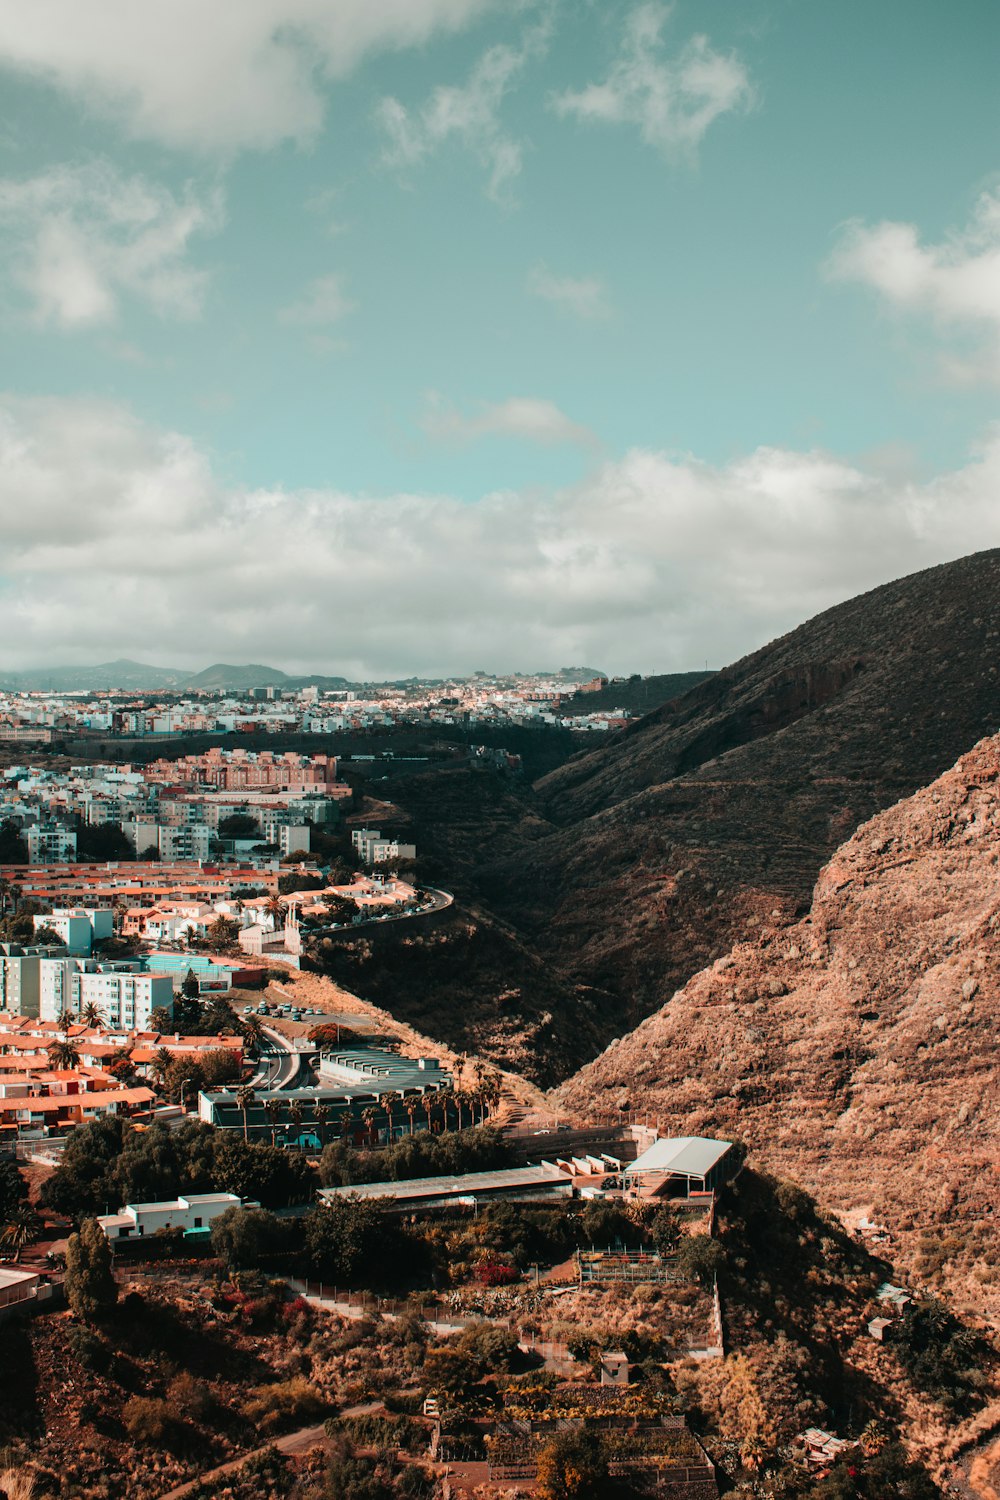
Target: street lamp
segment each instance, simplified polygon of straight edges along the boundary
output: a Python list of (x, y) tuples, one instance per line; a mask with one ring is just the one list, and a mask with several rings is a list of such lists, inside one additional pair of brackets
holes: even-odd
[(182, 1080), (180, 1086), (179, 1101), (182, 1111), (184, 1107), (184, 1092), (186, 1085), (191, 1082), (190, 1076)]

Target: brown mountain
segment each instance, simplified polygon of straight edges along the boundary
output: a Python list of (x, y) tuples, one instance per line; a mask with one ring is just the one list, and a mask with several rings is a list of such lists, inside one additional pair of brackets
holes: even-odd
[[(862, 821), (926, 784), (1000, 721), (1000, 551), (989, 551), (913, 575), (836, 606), (694, 688), (591, 752), (578, 755), (535, 785), (529, 836), (518, 842), (511, 829), (493, 845), (480, 846), (458, 878), (566, 977), (603, 996), (601, 1024), (607, 1039), (632, 1026), (707, 963), (776, 914), (787, 921), (805, 906), (822, 863)], [(572, 1033), (572, 1014), (561, 1018)]]
[(631, 1108), (651, 1112), (672, 1133), (718, 1134), (745, 1139), (758, 1161), (812, 1189), (831, 1208), (864, 1212), (889, 1225), (920, 1282), (945, 1285), (968, 1306), (1000, 1316), (996, 1216), (1000, 1202), (1000, 1076), (996, 1065), (1000, 1011), (1000, 735), (983, 741), (930, 786), (867, 822), (836, 853), (819, 876), (809, 914), (795, 924), (770, 924), (690, 980), (664, 1007), (565, 1084), (556, 1098), (588, 1116)]

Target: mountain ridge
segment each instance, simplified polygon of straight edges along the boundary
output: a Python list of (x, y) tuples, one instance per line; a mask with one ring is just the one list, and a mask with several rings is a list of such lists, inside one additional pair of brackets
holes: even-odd
[(532, 837), (466, 876), (481, 899), (529, 943), (541, 943), (566, 977), (616, 997), (604, 1016), (607, 1039), (635, 1025), (699, 970), (779, 912), (786, 921), (808, 902), (821, 865), (860, 823), (931, 781), (1000, 721), (1000, 551), (994, 549), (893, 581), (825, 612), (703, 682), (602, 744), (570, 759), (534, 786)]
[[(809, 911), (796, 922), (773, 920), (697, 974), (631, 1034), (616, 1041), (553, 1094), (559, 1104), (599, 1117), (632, 1108), (647, 1113), (670, 1133), (738, 1136), (772, 1170), (796, 1179), (840, 1213), (876, 1217), (903, 1243), (912, 1273), (967, 1300), (971, 1312), (984, 1294), (990, 1316), (1000, 1319), (1000, 1286), (987, 1273), (1000, 1185), (1000, 1083), (994, 1062), (1000, 1010), (1000, 734), (983, 740), (933, 783), (866, 822), (840, 847), (819, 874)], [(943, 1257), (931, 1242), (950, 1224)]]

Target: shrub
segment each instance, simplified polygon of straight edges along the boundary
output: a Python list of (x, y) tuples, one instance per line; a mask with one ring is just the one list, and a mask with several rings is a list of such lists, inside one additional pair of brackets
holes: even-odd
[(166, 1401), (157, 1397), (131, 1396), (125, 1404), (122, 1414), (123, 1424), (133, 1441), (145, 1443), (162, 1443), (173, 1426), (171, 1413)]
[(259, 1431), (269, 1435), (280, 1427), (297, 1421), (302, 1424), (321, 1415), (328, 1405), (314, 1385), (300, 1375), (286, 1381), (259, 1387), (244, 1401), (242, 1409), (243, 1415)]
[(187, 1419), (195, 1421), (202, 1421), (214, 1410), (216, 1403), (214, 1394), (209, 1386), (185, 1370), (171, 1380), (167, 1392), (167, 1400), (171, 1415), (180, 1420)]
[(496, 1287), (512, 1285), (520, 1280), (520, 1274), (514, 1266), (494, 1261), (489, 1261), (479, 1265), (476, 1270), (476, 1277), (484, 1287)]

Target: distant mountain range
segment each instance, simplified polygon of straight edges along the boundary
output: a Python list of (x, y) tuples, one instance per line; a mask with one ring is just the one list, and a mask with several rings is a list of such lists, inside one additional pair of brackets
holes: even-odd
[(65, 692), (69, 691), (109, 689), (140, 692), (164, 690), (247, 690), (251, 688), (273, 686), (293, 690), (312, 685), (334, 689), (349, 686), (347, 679), (337, 676), (312, 675), (292, 676), (279, 669), (259, 664), (234, 665), (217, 663), (196, 674), (121, 658), (93, 666), (55, 667), (15, 673), (0, 673), (0, 688), (8, 690)]
[[(319, 674), (291, 675), (279, 669), (261, 664), (236, 665), (217, 663), (197, 673), (151, 665), (124, 658), (91, 666), (56, 667), (19, 672), (0, 672), (0, 690), (70, 692), (102, 689), (141, 692), (191, 690), (236, 691), (271, 686), (294, 691), (309, 686), (333, 690), (358, 685), (343, 677)], [(594, 669), (585, 668), (563, 668), (557, 673), (537, 674), (544, 676), (561, 677), (571, 683), (587, 681), (602, 675)], [(404, 686), (431, 679), (411, 677), (387, 682), (382, 686)]]

